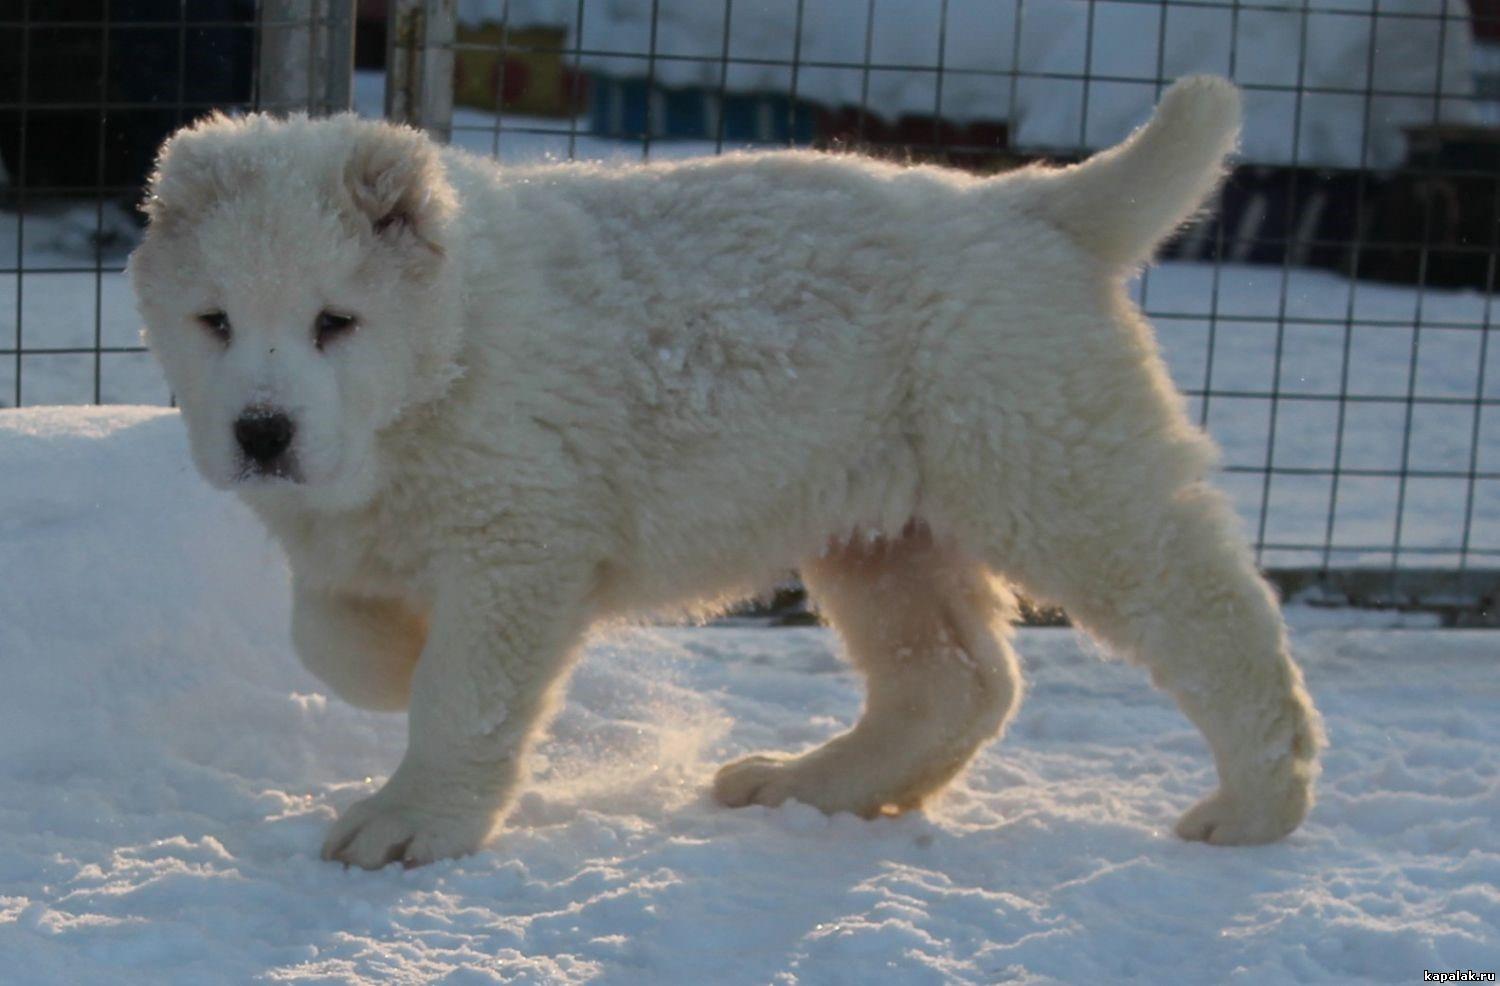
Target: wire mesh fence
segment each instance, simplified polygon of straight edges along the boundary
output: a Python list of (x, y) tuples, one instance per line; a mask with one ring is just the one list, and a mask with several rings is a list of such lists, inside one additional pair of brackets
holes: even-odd
[[(1165, 358), (1194, 415), (1225, 448), (1224, 474), (1264, 566), (1282, 573), (1285, 588), (1331, 599), (1434, 606), (1491, 615), (1500, 571), (1500, 348), (1492, 338), (1500, 201), (1500, 4), (1492, 0), (922, 0), (393, 0), (358, 5), (313, 0), (97, 3), (31, 4), (0, 24), (0, 45), (17, 54), (0, 87), (0, 147), (7, 171), (0, 304), (16, 324), (0, 337), (0, 393), (19, 403), (168, 399), (136, 342), (135, 315), (117, 272), (136, 232), (128, 210), (154, 139), (210, 107), (357, 109), (423, 126), (439, 138), (510, 163), (541, 158), (643, 160), (794, 146), (842, 149), (991, 172), (1038, 160), (1069, 162), (1121, 139), (1176, 76), (1206, 70), (1234, 77), (1246, 94), (1243, 150), (1210, 218), (1183, 232), (1132, 288), (1158, 328)], [(39, 152), (46, 117), (68, 113), (94, 140), (70, 165), (93, 170), (62, 182), (62, 154)], [(36, 66), (62, 60), (51, 30), (96, 38), (95, 72), (72, 71), (71, 89), (40, 80)], [(156, 114), (150, 140), (117, 136), (137, 111)], [(350, 74), (349, 45), (357, 30), (365, 72)], [(118, 69), (143, 62), (171, 68), (146, 78)]]
[(353, 4), (336, 0), (22, 0), (0, 12), (0, 404), (166, 402), (170, 398), (139, 341), (138, 323), (122, 275), (124, 260), (137, 239), (141, 218), (136, 206), (157, 147), (175, 128), (213, 110), (327, 111), (347, 108), (351, 100)]

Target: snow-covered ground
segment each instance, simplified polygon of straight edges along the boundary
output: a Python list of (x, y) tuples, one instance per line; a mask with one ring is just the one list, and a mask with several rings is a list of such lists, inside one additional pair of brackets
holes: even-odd
[(0, 612), (0, 979), (23, 984), (189, 984), (291, 981), (760, 984), (1070, 982), (1420, 982), (1423, 970), (1500, 969), (1500, 687), (1492, 632), (1333, 628), (1294, 609), (1295, 643), (1332, 733), (1320, 803), (1306, 826), (1279, 845), (1231, 851), (1176, 841), (1168, 832), (1176, 814), (1213, 783), (1204, 743), (1138, 670), (1106, 662), (1066, 630), (1021, 633), (1031, 690), (1010, 733), (926, 813), (871, 823), (804, 808), (725, 810), (708, 801), (705, 785), (716, 763), (751, 750), (806, 747), (845, 727), (861, 701), (827, 631), (705, 628), (617, 630), (591, 643), (513, 819), (487, 852), (413, 871), (349, 872), (315, 859), (322, 831), (338, 808), (373, 788), (395, 764), (405, 740), (402, 717), (355, 712), (324, 692), (289, 655), (287, 576), (276, 550), (232, 497), (209, 491), (192, 472), (176, 412), (138, 408), (0, 410), (0, 565), (7, 571)]

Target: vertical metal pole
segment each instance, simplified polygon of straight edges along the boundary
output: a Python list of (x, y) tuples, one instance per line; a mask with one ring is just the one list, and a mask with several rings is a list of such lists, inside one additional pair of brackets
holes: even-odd
[(451, 137), (454, 60), (453, 46), (456, 35), (456, 0), (395, 0), (390, 15), (387, 69), (386, 114), (389, 119), (425, 129), (436, 139), (446, 141)]
[(326, 65), (323, 88), (327, 113), (336, 113), (353, 109), (353, 81), (355, 50), (355, 0), (324, 0), (326, 7)]
[(313, 30), (315, 8), (322, 5), (318, 0), (261, 0), (261, 35), (257, 71), (258, 89), (257, 110), (280, 113), (310, 109), (316, 89), (314, 83), (315, 67), (309, 35)]
[(353, 91), (354, 0), (262, 0), (260, 7), (260, 43), (258, 59), (258, 109), (278, 113), (301, 111), (316, 114), (344, 111), (351, 108)]
[(406, 122), (412, 118), (412, 108), (415, 103), (412, 85), (420, 28), (422, 0), (391, 0), (387, 18), (386, 84), (384, 114), (387, 119), (396, 122)]
[(426, 0), (424, 22), (425, 34), (422, 52), (423, 70), (421, 80), (420, 125), (436, 139), (446, 142), (451, 138), (455, 60), (454, 45), (456, 38), (456, 0)]

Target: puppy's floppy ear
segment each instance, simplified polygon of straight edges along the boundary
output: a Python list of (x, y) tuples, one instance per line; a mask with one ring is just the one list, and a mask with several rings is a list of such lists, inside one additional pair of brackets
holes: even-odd
[(435, 144), (420, 131), (388, 124), (354, 121), (353, 144), (344, 171), (345, 186), (357, 214), (379, 238), (396, 246), (410, 240), (438, 254), (443, 254), (444, 230), (454, 210), (454, 194), (445, 176)]
[(140, 207), (154, 226), (170, 225), (177, 217), (198, 216), (228, 191), (243, 183), (252, 166), (240, 156), (222, 151), (235, 134), (251, 125), (249, 120), (232, 118), (218, 111), (214, 112), (180, 129), (165, 141), (160, 149)]

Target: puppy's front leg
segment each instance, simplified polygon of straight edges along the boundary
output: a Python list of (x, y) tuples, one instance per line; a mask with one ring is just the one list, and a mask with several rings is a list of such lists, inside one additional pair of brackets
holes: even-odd
[(372, 869), (400, 860), (408, 867), (473, 852), (482, 845), (508, 803), (521, 775), (521, 760), (550, 703), (571, 652), (586, 626), (584, 579), (553, 565), (542, 564), (450, 573), (438, 590), (427, 641), (412, 680), (408, 750), (396, 771), (376, 794), (350, 806), (333, 826), (323, 846), (322, 857)]
[(293, 580), (292, 638), (302, 664), (341, 698), (357, 707), (390, 712), (407, 708), (413, 674), (427, 635), (427, 615), (403, 599), (371, 597), (318, 589)]

